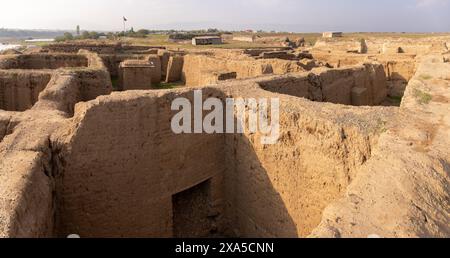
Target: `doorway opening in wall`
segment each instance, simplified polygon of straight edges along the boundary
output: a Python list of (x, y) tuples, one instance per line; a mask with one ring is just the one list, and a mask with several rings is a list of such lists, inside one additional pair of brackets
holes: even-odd
[(114, 91), (121, 91), (121, 85), (119, 83), (119, 77), (117, 76), (112, 76), (111, 74), (110, 79), (111, 77), (111, 81)]
[(172, 196), (173, 218), (173, 236), (176, 238), (195, 238), (214, 237), (218, 232), (215, 216), (211, 216), (211, 181), (208, 180), (193, 187)]

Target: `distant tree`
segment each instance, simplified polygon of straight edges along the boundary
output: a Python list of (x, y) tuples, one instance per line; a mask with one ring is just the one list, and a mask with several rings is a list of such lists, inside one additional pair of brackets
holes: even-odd
[(110, 32), (106, 34), (106, 37), (109, 39), (115, 39), (116, 35), (114, 33)]
[(77, 36), (80, 36), (80, 25), (77, 25), (76, 30)]
[(130, 32), (133, 33), (134, 33), (134, 29), (135, 28), (131, 27)]
[(65, 32), (63, 35), (63, 36), (56, 37), (55, 40), (55, 41), (59, 42), (70, 41), (68, 40), (73, 40), (74, 38), (72, 34), (68, 32)]
[(90, 37), (90, 33), (87, 31), (83, 31), (81, 35), (81, 39), (89, 39)]
[(62, 36), (59, 36), (55, 38), (55, 42), (64, 42), (65, 40), (66, 39)]
[(98, 39), (100, 36), (100, 34), (94, 31), (90, 32), (89, 33), (89, 39)]
[(67, 40), (73, 40), (74, 38), (72, 34), (68, 32), (65, 32), (64, 34), (64, 38)]
[(150, 31), (145, 29), (140, 29), (142, 30), (139, 30), (136, 32), (137, 34), (146, 35), (150, 34)]

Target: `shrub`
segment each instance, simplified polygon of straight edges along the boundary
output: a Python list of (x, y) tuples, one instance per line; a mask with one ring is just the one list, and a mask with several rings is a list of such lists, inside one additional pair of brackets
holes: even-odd
[(414, 96), (419, 104), (423, 105), (425, 104), (429, 104), (431, 101), (432, 100), (432, 96), (429, 94), (418, 89), (414, 89)]

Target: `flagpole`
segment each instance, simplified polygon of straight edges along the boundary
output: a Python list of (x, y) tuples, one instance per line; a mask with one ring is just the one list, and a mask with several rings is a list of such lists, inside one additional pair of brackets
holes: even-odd
[(124, 16), (123, 19), (123, 23), (124, 31), (123, 29), (124, 35), (125, 37), (126, 27), (126, 23), (125, 25), (126, 22)]

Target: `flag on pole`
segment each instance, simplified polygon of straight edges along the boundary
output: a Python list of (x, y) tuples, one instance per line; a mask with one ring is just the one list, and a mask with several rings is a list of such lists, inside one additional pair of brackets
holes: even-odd
[(124, 15), (123, 18), (123, 28), (124, 26), (123, 30), (124, 36), (126, 33), (126, 23), (128, 20)]

